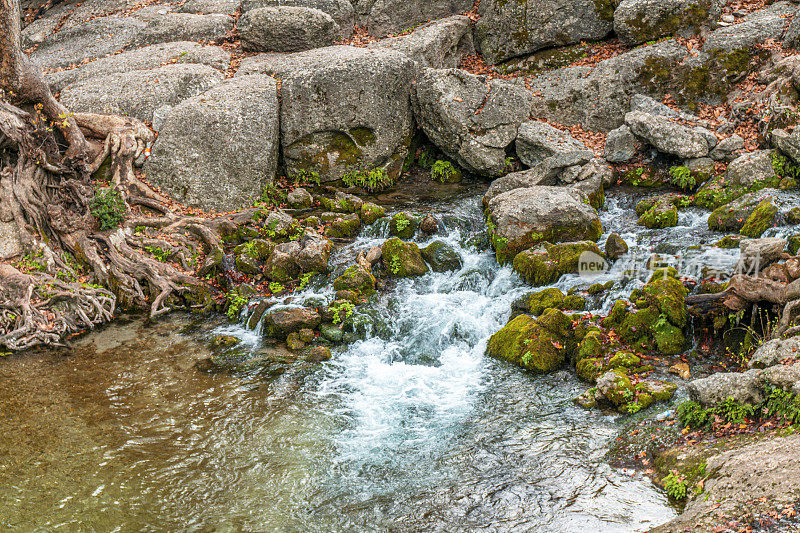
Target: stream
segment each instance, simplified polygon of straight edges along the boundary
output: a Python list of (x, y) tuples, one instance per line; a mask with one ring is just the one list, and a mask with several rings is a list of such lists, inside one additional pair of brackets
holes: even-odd
[[(72, 349), (36, 350), (0, 360), (0, 531), (452, 531), (621, 532), (644, 531), (677, 515), (664, 494), (639, 472), (611, 468), (604, 457), (627, 416), (580, 410), (571, 400), (587, 388), (570, 370), (539, 377), (483, 355), (487, 339), (509, 319), (511, 301), (529, 290), (509, 267), (500, 267), (487, 247), (478, 191), (465, 187), (455, 200), (425, 202), (444, 227), (437, 236), (458, 248), (463, 260), (462, 270), (399, 281), (357, 312), (359, 339), (334, 351), (333, 360), (310, 369), (290, 371), (280, 376), (206, 374), (193, 367), (196, 361), (209, 355), (208, 338), (221, 333), (237, 335), (254, 350), (264, 349), (259, 332), (215, 318), (201, 321), (179, 313), (151, 325), (136, 317), (126, 317), (73, 343)], [(620, 232), (638, 262), (653, 252), (724, 270), (735, 264), (739, 251), (708, 247), (721, 236), (706, 229), (707, 211), (681, 210), (678, 227), (652, 231), (637, 226), (633, 208), (640, 197), (615, 189), (600, 214), (606, 233)], [(623, 274), (631, 265), (624, 259), (591, 283), (572, 274), (556, 284), (561, 290), (614, 279), (616, 286), (589, 303), (590, 310), (602, 311), (643, 281)], [(385, 241), (386, 225), (366, 228), (356, 241), (337, 250), (330, 263), (335, 274), (352, 264), (357, 252)], [(293, 301), (333, 296), (330, 284), (317, 283)], [(669, 406), (655, 405), (645, 415), (667, 410)]]

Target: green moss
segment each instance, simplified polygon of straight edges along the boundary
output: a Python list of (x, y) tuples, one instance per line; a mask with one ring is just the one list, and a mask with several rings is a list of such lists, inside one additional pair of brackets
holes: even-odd
[(611, 358), (608, 364), (608, 368), (614, 369), (621, 368), (633, 368), (638, 366), (642, 363), (639, 357), (628, 351), (619, 351)]
[(514, 259), (520, 253), (542, 243), (547, 243), (584, 240), (597, 241), (603, 233), (602, 224), (598, 218), (582, 226), (570, 225), (554, 225), (540, 232), (532, 231), (512, 241), (498, 235), (495, 222), (488, 216), (486, 224), (492, 246), (495, 251), (498, 262), (505, 264)]
[(356, 291), (361, 294), (366, 295), (375, 291), (375, 279), (372, 274), (360, 266), (354, 265), (345, 270), (343, 274), (336, 278), (333, 283), (334, 290), (339, 291), (349, 290)]
[(670, 203), (663, 201), (659, 201), (652, 207), (642, 214), (638, 220), (638, 224), (652, 229), (659, 228), (673, 227), (677, 225), (678, 219), (678, 212), (676, 207)]
[(435, 181), (442, 183), (456, 183), (461, 181), (463, 175), (460, 169), (455, 168), (450, 161), (437, 160), (433, 165), (431, 169), (431, 178)]
[(520, 304), (526, 314), (537, 316), (541, 315), (546, 309), (573, 310), (583, 310), (585, 307), (585, 300), (577, 295), (566, 296), (559, 288), (549, 288), (527, 295)]
[(727, 249), (738, 248), (740, 243), (743, 238), (741, 235), (727, 235), (715, 243), (715, 246), (720, 248)]
[(399, 212), (390, 219), (389, 230), (390, 234), (406, 240), (413, 238), (419, 228), (421, 221), (420, 217), (411, 214), (406, 212)]
[(778, 212), (777, 208), (774, 204), (771, 199), (765, 199), (758, 205), (753, 213), (748, 217), (740, 231), (742, 235), (752, 238), (758, 238), (769, 228), (773, 225)]
[(365, 202), (361, 207), (360, 212), (360, 216), (363, 223), (367, 225), (371, 225), (379, 219), (384, 217), (386, 213), (385, 209), (383, 207), (373, 203)]
[(428, 267), (423, 260), (418, 246), (414, 243), (407, 243), (395, 237), (388, 240), (382, 245), (382, 260), (384, 265), (391, 274), (396, 277), (410, 277), (422, 275), (429, 271)]
[(595, 383), (599, 377), (603, 374), (605, 367), (605, 363), (603, 359), (599, 357), (587, 357), (579, 360), (576, 365), (576, 374), (581, 378), (590, 383)]
[(678, 280), (671, 277), (667, 277), (648, 284), (643, 289), (644, 294), (648, 301), (667, 317), (668, 321), (679, 328), (685, 327), (688, 319), (688, 312), (685, 300), (688, 292), (684, 285)]
[(618, 5), (618, 0), (593, 0), (598, 17), (602, 20), (613, 22), (614, 18), (614, 12)]
[(681, 329), (671, 324), (665, 315), (660, 315), (656, 321), (652, 324), (652, 335), (659, 352), (668, 355), (675, 355), (681, 353), (685, 344), (685, 338)]
[(577, 272), (579, 259), (582, 253), (590, 251), (603, 258), (603, 253), (595, 243), (588, 241), (555, 244), (545, 243), (542, 248), (525, 250), (514, 257), (513, 268), (530, 284), (536, 286), (548, 285), (555, 282), (564, 274)]
[(519, 365), (529, 370), (540, 373), (550, 372), (561, 367), (574, 349), (574, 341), (571, 330), (572, 322), (570, 318), (560, 311), (550, 309), (537, 320), (527, 315), (521, 315), (513, 319), (503, 328), (491, 337), (487, 345), (487, 355), (500, 358)]
[(333, 220), (327, 228), (325, 232), (328, 236), (336, 238), (349, 238), (355, 236), (361, 228), (361, 222), (357, 215), (350, 215)]
[(356, 144), (362, 146), (373, 145), (376, 141), (376, 137), (373, 131), (369, 128), (359, 127), (361, 128), (354, 128), (349, 130), (349, 134)]
[(788, 242), (787, 251), (792, 255), (796, 255), (800, 249), (800, 234), (796, 234), (789, 237)]

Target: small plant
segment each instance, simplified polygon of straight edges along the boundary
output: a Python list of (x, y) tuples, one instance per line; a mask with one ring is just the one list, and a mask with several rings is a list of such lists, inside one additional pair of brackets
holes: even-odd
[(710, 413), (701, 407), (697, 402), (687, 401), (678, 406), (676, 410), (676, 415), (678, 419), (685, 427), (693, 429), (700, 429), (709, 425), (711, 421)]
[(33, 271), (44, 272), (46, 268), (45, 264), (41, 260), (43, 259), (44, 255), (41, 249), (23, 256), (19, 263), (19, 266), (28, 271)]
[(403, 232), (409, 225), (411, 221), (405, 216), (405, 215), (401, 214), (396, 217), (396, 227), (398, 232)]
[(268, 207), (273, 206), (282, 206), (287, 200), (287, 196), (286, 192), (278, 187), (273, 182), (268, 182), (264, 187), (260, 200), (260, 201)]
[(99, 221), (101, 230), (113, 229), (119, 226), (125, 216), (126, 208), (124, 201), (119, 191), (112, 188), (99, 189), (98, 187), (90, 204), (91, 214)]
[(673, 471), (663, 479), (664, 487), (670, 497), (677, 501), (681, 501), (687, 497), (687, 484), (684, 478), (678, 475), (677, 471)]
[(342, 176), (343, 183), (348, 187), (358, 186), (367, 190), (373, 191), (387, 187), (393, 184), (385, 169), (381, 168), (377, 168), (369, 171), (358, 171), (350, 172)]
[(316, 272), (308, 272), (301, 277), (300, 280), (298, 287), (299, 290), (303, 290), (307, 287), (311, 280), (316, 274)]
[(693, 190), (696, 186), (696, 180), (687, 166), (675, 166), (670, 168), (669, 172), (671, 179), (671, 183), (682, 190)]
[(276, 294), (281, 292), (285, 290), (285, 289), (284, 285), (278, 282), (272, 282), (269, 284), (269, 288), (271, 293)]
[(431, 148), (426, 146), (421, 148), (417, 157), (417, 165), (424, 169), (431, 169), (435, 163), (437, 159), (434, 150)]
[(728, 398), (713, 408), (713, 412), (730, 423), (739, 424), (743, 423), (745, 419), (754, 417), (756, 413), (756, 407), (748, 404), (743, 404), (738, 402), (731, 397)]
[(235, 320), (239, 315), (242, 308), (248, 303), (248, 299), (234, 290), (227, 293), (227, 298), (228, 308), (226, 312), (227, 317), (231, 320)]
[(144, 249), (149, 253), (155, 257), (158, 261), (162, 262), (166, 262), (169, 258), (171, 254), (170, 252), (161, 248), (157, 246), (145, 246)]
[(431, 177), (436, 181), (442, 183), (447, 183), (455, 180), (459, 172), (449, 161), (437, 160), (433, 165), (431, 169)]
[(776, 175), (781, 178), (790, 178), (796, 181), (800, 179), (800, 166), (796, 165), (788, 158), (776, 152), (773, 155), (772, 168)]
[(355, 310), (355, 306), (350, 302), (341, 302), (336, 304), (330, 308), (333, 313), (332, 323), (337, 324), (342, 323), (353, 315)]
[(146, 230), (146, 226), (141, 225), (134, 227), (134, 233), (137, 234), (144, 234)]
[(762, 407), (763, 415), (768, 416), (777, 415), (781, 420), (796, 424), (800, 423), (800, 395), (795, 395), (790, 392), (776, 387), (767, 390), (768, 395)]
[(320, 187), (321, 183), (321, 180), (318, 172), (312, 170), (302, 169), (295, 175), (294, 180), (295, 184), (314, 184)]
[(389, 261), (389, 267), (390, 271), (396, 275), (400, 273), (402, 265), (399, 256), (392, 256)]

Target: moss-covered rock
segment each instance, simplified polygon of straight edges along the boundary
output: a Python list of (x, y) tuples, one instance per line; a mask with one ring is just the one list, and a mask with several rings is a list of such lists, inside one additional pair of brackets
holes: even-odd
[(414, 243), (407, 243), (396, 237), (386, 240), (381, 248), (382, 254), (382, 261), (385, 271), (395, 277), (411, 277), (423, 275), (429, 271), (428, 267), (424, 261), (418, 246)]
[(761, 202), (747, 219), (740, 231), (741, 235), (752, 238), (759, 238), (768, 228), (772, 227), (777, 216), (778, 210), (774, 203), (771, 199), (766, 199)]
[(605, 252), (607, 257), (612, 260), (617, 259), (627, 253), (629, 248), (627, 244), (618, 233), (611, 233), (607, 239), (605, 245)]
[(339, 291), (355, 291), (364, 295), (371, 294), (375, 289), (375, 279), (373, 275), (365, 269), (359, 265), (355, 265), (348, 268), (338, 277), (334, 280), (333, 285), (334, 290)]
[(335, 325), (331, 323), (326, 322), (321, 324), (319, 328), (321, 336), (325, 339), (333, 343), (338, 343), (342, 341), (344, 333), (340, 325)]
[(354, 195), (341, 192), (342, 191), (337, 191), (334, 200), (330, 205), (330, 209), (335, 212), (348, 213), (359, 213), (364, 203), (362, 199)]
[(491, 337), (487, 345), (487, 355), (503, 359), (538, 373), (551, 372), (561, 367), (575, 348), (575, 344), (571, 329), (572, 323), (571, 318), (560, 311), (551, 309), (547, 311), (538, 319), (525, 315), (521, 315), (513, 319), (503, 328)]
[(580, 256), (585, 252), (592, 252), (602, 259), (604, 254), (595, 243), (590, 241), (582, 241), (580, 242), (562, 243), (554, 245), (549, 243), (521, 252), (514, 257), (513, 268), (530, 284), (534, 286), (548, 285), (554, 283), (564, 274), (577, 272)]
[(629, 377), (623, 372), (619, 370), (609, 370), (601, 375), (597, 380), (597, 388), (603, 395), (607, 399), (616, 406), (621, 406), (635, 400), (636, 396), (636, 391), (634, 386)]
[(351, 238), (357, 234), (361, 227), (361, 221), (356, 214), (349, 214), (342, 217), (338, 217), (330, 222), (330, 225), (326, 227), (325, 234), (328, 236), (336, 238)]
[(653, 339), (659, 352), (668, 355), (675, 355), (682, 352), (685, 344), (685, 338), (681, 329), (672, 324), (665, 315), (660, 315), (652, 325), (651, 329)]
[(405, 212), (398, 212), (390, 220), (389, 228), (390, 234), (405, 240), (413, 238), (417, 231), (420, 225), (421, 217)]
[(591, 410), (598, 407), (598, 391), (596, 387), (592, 387), (583, 393), (573, 399), (573, 402), (580, 407), (587, 410)]
[(623, 368), (635, 368), (641, 364), (641, 358), (628, 351), (619, 351), (611, 358), (608, 364), (608, 368), (612, 369)]
[(708, 222), (708, 228), (715, 231), (732, 232), (737, 232), (741, 233), (742, 229), (749, 217), (755, 213), (759, 207), (762, 214), (758, 220), (754, 220), (749, 231), (755, 231), (757, 222), (771, 211), (764, 202), (768, 201), (771, 202), (771, 198), (765, 198), (763, 193), (748, 193), (733, 201), (717, 208), (709, 215)]
[(529, 293), (513, 302), (512, 307), (513, 312), (520, 313), (529, 314), (533, 316), (538, 316), (548, 309), (571, 310), (581, 310), (585, 309), (585, 300), (578, 295), (565, 295), (559, 288), (549, 288), (541, 291)]
[(593, 383), (602, 375), (605, 370), (605, 363), (603, 358), (597, 357), (587, 357), (578, 361), (576, 365), (576, 372), (578, 376), (586, 381)]
[(242, 342), (239, 338), (231, 335), (218, 335), (213, 337), (209, 343), (211, 350), (217, 351), (228, 350), (239, 345)]
[(636, 387), (637, 391), (643, 392), (649, 394), (654, 401), (668, 401), (672, 399), (677, 389), (677, 384), (668, 381), (654, 380), (647, 380), (637, 384)]
[(602, 332), (598, 330), (588, 332), (580, 342), (575, 360), (576, 365), (582, 360), (588, 358), (595, 358), (602, 357), (603, 353), (603, 347)]
[[(642, 212), (638, 220), (638, 224), (652, 229), (657, 228), (673, 227), (677, 225), (678, 219), (678, 213), (677, 208), (668, 198), (660, 197), (649, 207)], [(637, 204), (637, 213), (638, 215), (641, 207)]]
[(386, 213), (383, 207), (371, 202), (367, 202), (362, 205), (360, 211), (360, 217), (363, 223), (367, 225), (371, 225), (381, 218), (383, 218)]
[(444, 241), (436, 240), (421, 250), (422, 256), (434, 272), (439, 272), (456, 271), (460, 270), (463, 264), (463, 260), (457, 250), (451, 245)]
[(796, 255), (800, 249), (800, 234), (796, 234), (789, 237), (788, 241), (787, 250), (791, 255)]
[(685, 300), (688, 292), (683, 283), (678, 280), (671, 277), (666, 277), (650, 283), (644, 287), (643, 292), (645, 298), (661, 312), (666, 316), (670, 323), (680, 328), (685, 327), (688, 319), (688, 312)]
[(299, 332), (293, 332), (288, 335), (286, 340), (286, 344), (289, 349), (294, 351), (299, 350), (305, 347), (306, 343), (300, 339)]
[(721, 248), (725, 249), (729, 249), (738, 248), (740, 241), (744, 238), (740, 235), (727, 235), (715, 243), (715, 246)]

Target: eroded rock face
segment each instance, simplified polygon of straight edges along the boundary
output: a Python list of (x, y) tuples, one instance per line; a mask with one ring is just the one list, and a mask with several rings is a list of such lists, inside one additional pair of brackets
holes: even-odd
[(596, 210), (588, 204), (585, 195), (568, 188), (548, 186), (515, 189), (498, 195), (490, 201), (487, 209), (493, 241), (500, 261), (509, 260), (518, 253), (541, 241), (555, 242), (574, 241), (586, 239), (594, 241), (600, 237), (602, 229)]
[(350, 37), (353, 31), (354, 19), (354, 12), (353, 5), (347, 0), (244, 0), (242, 3), (242, 12), (246, 13), (252, 10), (265, 7), (275, 7), (280, 6), (313, 8), (324, 12), (331, 16), (339, 27), (339, 31), (338, 38), (345, 39)]
[(600, 2), (592, 0), (531, 0), (523, 2), (500, 0), (482, 0), (479, 9), (480, 19), (476, 25), (475, 32), (481, 50), (488, 63), (494, 64), (505, 59), (535, 52), (542, 49), (588, 41), (601, 40), (612, 31), (613, 9), (611, 2)]
[(800, 337), (791, 337), (787, 339), (773, 339), (759, 346), (751, 356), (747, 366), (750, 368), (762, 369), (779, 364), (782, 360), (795, 358), (800, 350)]
[(133, 40), (133, 45), (140, 46), (179, 40), (192, 41), (215, 41), (223, 39), (228, 32), (233, 28), (234, 18), (225, 14), (212, 14), (172, 13), (164, 14), (160, 5), (153, 8), (149, 8), (138, 11), (134, 16), (147, 22), (146, 26), (139, 32)]
[(163, 106), (174, 106), (187, 99), (199, 95), (222, 81), (225, 76), (219, 71), (206, 65), (190, 64), (174, 64), (148, 70), (121, 72), (97, 76), (70, 85), (62, 90), (60, 100), (69, 109), (75, 112), (105, 113), (131, 116), (146, 122), (152, 122), (157, 109)]
[(724, 401), (729, 397), (741, 403), (758, 404), (763, 400), (762, 383), (762, 371), (755, 369), (740, 373), (717, 373), (705, 378), (693, 380), (687, 386), (691, 399), (698, 402), (705, 408), (712, 406)]
[(273, 179), (277, 167), (278, 153), (278, 102), (276, 80), (260, 74), (229, 79), (215, 88), (176, 106), (169, 114), (145, 167), (148, 178), (161, 187), (164, 191), (183, 203), (205, 209), (232, 210), (250, 205), (260, 196), (265, 184)]
[(506, 149), (517, 136), (519, 125), (528, 118), (530, 94), (523, 88), (501, 80), (488, 80), (484, 77), (473, 75), (458, 69), (447, 69), (441, 70), (427, 69), (419, 77), (412, 90), (412, 101), (416, 118), (430, 140), (446, 154), (458, 162), (461, 167), (476, 173), (489, 176), (500, 176), (506, 167)]
[(625, 122), (635, 135), (644, 140), (661, 152), (675, 155), (684, 159), (705, 157), (717, 142), (710, 146), (709, 142), (713, 136), (711, 132), (700, 127), (691, 128), (677, 123), (664, 116), (635, 111), (625, 115)]
[(667, 36), (691, 37), (716, 22), (721, 12), (720, 3), (716, 0), (622, 0), (614, 12), (614, 30), (622, 42), (632, 46), (655, 40)]
[(773, 167), (773, 158), (776, 152), (772, 150), (758, 150), (750, 153), (744, 154), (732, 161), (728, 167), (726, 183), (734, 187), (752, 187), (756, 182), (771, 179), (775, 174)]
[(280, 6), (259, 8), (246, 12), (241, 18), (237, 26), (240, 32), (243, 48), (250, 51), (269, 52), (296, 52), (332, 45), (340, 31), (339, 26), (330, 15), (320, 10), (307, 7)]
[(357, 0), (353, 2), (355, 7), (358, 24), (367, 26), (370, 34), (380, 37), (398, 33), (426, 21), (444, 18), (453, 15), (466, 13), (472, 8), (474, 3), (470, 0)]
[(278, 338), (285, 338), (290, 334), (306, 328), (313, 329), (320, 325), (321, 319), (320, 315), (316, 311), (306, 308), (281, 308), (283, 309), (269, 310), (264, 316), (264, 329), (270, 336)]
[(546, 123), (538, 121), (527, 121), (520, 125), (516, 141), (516, 152), (522, 162), (527, 166), (531, 167), (547, 159), (558, 159), (550, 166), (557, 167), (565, 167), (584, 164), (590, 161), (595, 155), (583, 143), (573, 138), (569, 132), (560, 130)]
[(403, 53), (415, 61), (419, 67), (439, 68), (457, 68), (463, 57), (475, 53), (473, 42), (471, 20), (467, 17), (459, 15), (436, 21), (416, 29), (410, 34), (384, 39), (369, 45), (370, 48), (382, 48), (394, 50)]
[(317, 172), (323, 181), (337, 180), (347, 172), (383, 168), (392, 179), (398, 175), (407, 154), (413, 131), (413, 119), (408, 95), (416, 70), (414, 62), (399, 52), (343, 46), (335, 46), (287, 55), (267, 54), (245, 59), (236, 75), (267, 72), (282, 80), (281, 131), (281, 146), (288, 176), (295, 176), (304, 170)]

